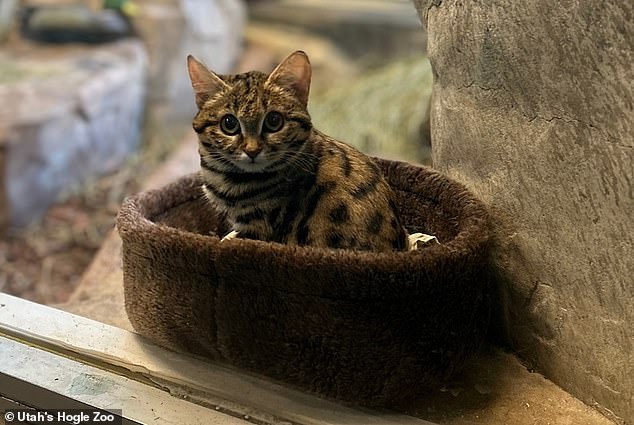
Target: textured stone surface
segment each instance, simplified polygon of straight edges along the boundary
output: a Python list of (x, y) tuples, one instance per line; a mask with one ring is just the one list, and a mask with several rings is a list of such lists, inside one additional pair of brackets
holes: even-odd
[(465, 183), (489, 205), (499, 221), (499, 240), (494, 259), (500, 277), (503, 306), (501, 325), (513, 347), (547, 377), (616, 420), (634, 423), (634, 205), (632, 187), (634, 176), (634, 4), (630, 2), (603, 3), (595, 0), (551, 2), (545, 0), (468, 2), (417, 0), (416, 5), (428, 33), (428, 52), (434, 72), (433, 101), (431, 115), (434, 166)]
[(138, 144), (144, 101), (146, 59), (144, 49), (139, 41), (130, 40), (89, 49), (80, 47), (34, 48), (0, 51), (0, 194), (0, 215), (5, 225), (20, 226), (38, 218), (61, 194), (86, 180), (114, 170)]

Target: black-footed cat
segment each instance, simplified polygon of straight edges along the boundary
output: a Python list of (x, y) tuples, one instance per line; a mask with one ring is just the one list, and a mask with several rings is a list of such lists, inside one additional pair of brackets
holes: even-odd
[(310, 64), (305, 52), (295, 51), (269, 75), (254, 71), (236, 75), (216, 75), (191, 56), (188, 57), (188, 70), (199, 110), (192, 123), (198, 135), (203, 189), (209, 199), (226, 217), (237, 237), (272, 241), (293, 245), (381, 251), (403, 250), (408, 247), (407, 236), (399, 218), (391, 189), (373, 160), (352, 147), (333, 139), (313, 128), (307, 109), (311, 75)]

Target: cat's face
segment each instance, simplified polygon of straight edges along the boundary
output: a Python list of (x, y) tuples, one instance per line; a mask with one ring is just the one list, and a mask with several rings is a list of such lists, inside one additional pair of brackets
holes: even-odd
[(200, 144), (199, 151), (203, 160), (211, 162), (220, 171), (235, 168), (247, 172), (260, 172), (280, 169), (297, 160), (296, 156), (309, 136), (312, 128), (309, 115), (306, 109), (310, 80), (310, 67), (307, 57), (301, 52), (296, 52), (284, 61), (269, 75), (255, 71), (231, 76), (217, 76), (191, 57), (188, 60), (189, 72), (199, 110), (192, 123), (199, 136)]

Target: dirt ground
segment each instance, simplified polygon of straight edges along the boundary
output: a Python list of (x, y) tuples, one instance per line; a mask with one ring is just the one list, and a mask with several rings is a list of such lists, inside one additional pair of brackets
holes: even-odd
[(118, 209), (124, 197), (137, 191), (139, 186), (139, 176), (132, 173), (136, 161), (132, 161), (116, 173), (99, 179), (79, 189), (64, 201), (52, 207), (40, 222), (23, 229), (10, 231), (0, 242), (0, 291), (45, 304), (65, 302), (77, 285), (84, 269), (88, 266), (108, 231), (112, 229)]

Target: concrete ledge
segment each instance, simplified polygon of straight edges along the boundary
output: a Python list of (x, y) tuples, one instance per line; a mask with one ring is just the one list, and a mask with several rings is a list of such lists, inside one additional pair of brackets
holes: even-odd
[[(151, 424), (280, 425), (435, 425), (414, 417), (386, 412), (354, 409), (303, 393), (221, 364), (166, 350), (133, 333), (61, 311), (0, 293), (0, 396), (16, 401), (37, 403), (34, 393), (41, 387), (70, 400), (105, 409), (116, 408), (135, 423)], [(27, 392), (14, 383), (16, 379), (36, 387)], [(61, 408), (47, 400), (48, 406), (33, 405), (37, 408)]]

